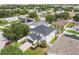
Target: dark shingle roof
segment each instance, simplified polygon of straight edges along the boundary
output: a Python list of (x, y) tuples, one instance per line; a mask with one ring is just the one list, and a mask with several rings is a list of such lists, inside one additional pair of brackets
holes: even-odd
[(39, 26), (38, 26), (30, 30), (37, 32), (35, 33), (40, 33), (45, 36), (49, 34), (53, 31), (55, 30), (55, 29), (47, 27), (48, 26), (41, 25)]
[(42, 20), (41, 21), (35, 22), (29, 25), (36, 26), (38, 26), (48, 24), (50, 24)]
[(42, 38), (34, 33), (31, 34), (26, 37), (29, 37), (34, 40), (40, 40)]

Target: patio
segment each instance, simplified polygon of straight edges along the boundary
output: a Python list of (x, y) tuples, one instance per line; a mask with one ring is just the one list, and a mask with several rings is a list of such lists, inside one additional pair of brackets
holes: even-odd
[(27, 42), (25, 43), (20, 46), (19, 47), (23, 52), (30, 48), (32, 45), (30, 42)]

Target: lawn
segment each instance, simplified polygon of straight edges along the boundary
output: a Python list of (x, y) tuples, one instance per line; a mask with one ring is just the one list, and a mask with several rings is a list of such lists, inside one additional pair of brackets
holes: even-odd
[(17, 22), (19, 20), (15, 20), (15, 21), (8, 22), (6, 21), (0, 22), (0, 26), (2, 26), (13, 23), (13, 22)]
[(75, 23), (70, 23), (65, 27), (69, 27), (70, 28), (76, 25)]
[[(2, 26), (13, 23), (13, 22), (17, 22), (18, 20), (14, 21), (4, 23), (0, 23), (0, 26)], [(0, 28), (0, 30), (6, 29), (4, 28)]]
[(4, 28), (0, 28), (0, 30), (4, 30)]
[(52, 44), (56, 41), (58, 37), (56, 36), (49, 42)]
[(78, 34), (79, 36), (79, 32), (77, 32), (73, 30), (68, 30), (66, 31), (74, 34)]
[(36, 49), (32, 50), (30, 48), (23, 53), (23, 54), (28, 55), (44, 55), (47, 50), (48, 47), (46, 48), (37, 47)]
[(66, 29), (60, 28), (59, 31), (60, 29), (60, 33), (61, 33)]
[(17, 42), (13, 42), (15, 43), (12, 43), (4, 48), (4, 49), (1, 50), (0, 55), (44, 55), (48, 48), (49, 47), (45, 48), (37, 47), (37, 48), (33, 50), (30, 48), (24, 52), (21, 52), (23, 51), (18, 48), (19, 44)]
[(5, 25), (9, 22), (0, 22), (0, 26)]

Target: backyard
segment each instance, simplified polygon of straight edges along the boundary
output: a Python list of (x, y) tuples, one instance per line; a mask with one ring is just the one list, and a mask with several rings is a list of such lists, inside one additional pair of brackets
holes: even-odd
[(2, 50), (0, 53), (0, 55), (44, 55), (46, 52), (48, 48), (49, 47), (44, 48), (38, 47), (37, 48), (32, 50), (31, 48), (30, 48), (24, 52), (21, 52), (23, 51), (18, 48), (18, 47), (20, 44), (16, 42), (12, 43), (11, 44), (7, 46), (3, 49)]

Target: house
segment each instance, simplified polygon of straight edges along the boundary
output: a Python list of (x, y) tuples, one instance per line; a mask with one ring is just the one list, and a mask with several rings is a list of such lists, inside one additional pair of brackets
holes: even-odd
[(7, 38), (3, 37), (2, 33), (3, 34), (2, 30), (1, 32), (0, 30), (0, 50), (4, 48), (7, 44), (10, 44), (8, 43), (11, 41), (7, 40)]
[(8, 22), (14, 21), (18, 20), (18, 17), (25, 17), (27, 15), (19, 15), (21, 16), (16, 16), (12, 17), (2, 18), (4, 20)]
[(26, 17), (18, 17), (22, 22), (29, 25), (30, 24), (34, 22), (34, 19)]
[(45, 20), (42, 20), (29, 24), (30, 28), (34, 28), (41, 25), (50, 26), (52, 24), (48, 24), (50, 23), (43, 21)]
[(65, 20), (58, 20), (52, 23), (53, 27), (60, 28), (64, 28), (64, 26), (69, 22)]
[(71, 28), (76, 31), (79, 31), (79, 24), (74, 26)]
[(0, 40), (0, 50), (4, 48), (8, 43), (9, 45), (9, 42), (11, 42), (6, 39), (2, 40)]
[(47, 11), (41, 11), (37, 14), (39, 15), (37, 16), (44, 17), (47, 15)]
[(63, 10), (60, 10), (56, 11), (57, 14), (62, 13), (65, 11)]
[(54, 55), (79, 55), (79, 37), (73, 35), (65, 34), (59, 38), (49, 49), (47, 53), (49, 55), (53, 54)]
[(11, 17), (5, 18), (4, 19), (9, 22), (18, 20), (18, 17), (16, 15), (15, 17)]
[(50, 28), (44, 25), (39, 25), (41, 26), (38, 26), (30, 30), (31, 34), (29, 35), (27, 35), (28, 42), (29, 40), (30, 42), (35, 44), (36, 43), (41, 41), (44, 40), (45, 40), (47, 44), (48, 43), (52, 40), (51, 39), (55, 37), (56, 33), (56, 29), (52, 28)]
[(35, 34), (37, 33), (31, 33), (33, 34), (29, 34), (27, 37), (28, 41), (32, 43), (32, 44), (36, 44), (38, 41), (40, 44), (41, 39), (40, 41), (41, 37), (41, 36)]

